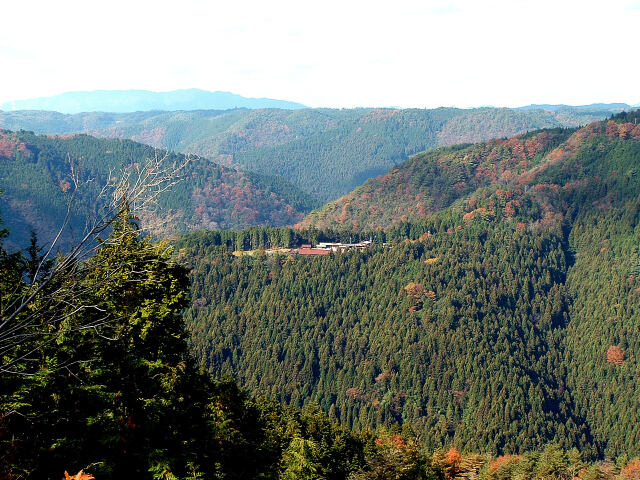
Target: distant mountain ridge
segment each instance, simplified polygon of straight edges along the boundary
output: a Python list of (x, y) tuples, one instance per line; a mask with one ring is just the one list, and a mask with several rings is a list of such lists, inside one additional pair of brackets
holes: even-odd
[(0, 104), (0, 110), (44, 110), (70, 114), (85, 112), (106, 112), (117, 113), (158, 110), (168, 111), (185, 110), (225, 110), (237, 108), (273, 108), (292, 109), (307, 108), (300, 103), (266, 98), (250, 98), (228, 92), (217, 91), (213, 92), (199, 89), (182, 89), (165, 92), (156, 92), (145, 90), (104, 90), (69, 92), (53, 96), (11, 101)]
[(635, 107), (625, 103), (595, 103), (587, 105), (580, 105), (574, 106), (562, 104), (533, 104), (516, 108), (519, 110), (524, 110), (539, 109), (551, 111), (558, 111), (564, 109), (572, 109), (584, 111), (611, 111), (616, 109), (621, 111), (628, 110)]
[(0, 112), (0, 127), (16, 131), (23, 129), (38, 133), (57, 134), (84, 133), (101, 137), (126, 138), (156, 147), (202, 156), (222, 165), (281, 177), (322, 201), (330, 201), (348, 193), (367, 179), (386, 172), (391, 167), (404, 161), (411, 155), (437, 146), (476, 142), (495, 138), (508, 137), (541, 128), (575, 127), (608, 117), (619, 110), (580, 110), (565, 108), (555, 112), (538, 109), (520, 110), (501, 108), (458, 109), (454, 108), (421, 109), (308, 109), (269, 109), (199, 110), (195, 111), (115, 113), (92, 112), (69, 115), (54, 112), (34, 111)]

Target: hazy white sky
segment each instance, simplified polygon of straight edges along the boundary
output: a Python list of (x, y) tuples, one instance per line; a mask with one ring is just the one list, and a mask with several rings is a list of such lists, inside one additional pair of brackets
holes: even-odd
[(518, 106), (533, 103), (583, 104), (597, 102), (640, 103), (640, 0), (468, 0), (440, 1), (366, 0), (278, 1), (228, 0), (223, 2), (199, 0), (19, 1), (3, 2), (0, 23), (0, 101), (53, 95), (64, 91), (135, 88), (162, 91), (185, 88), (229, 91), (247, 96), (267, 97), (297, 101), (310, 106), (344, 107), (369, 106), (433, 107), (442, 106)]

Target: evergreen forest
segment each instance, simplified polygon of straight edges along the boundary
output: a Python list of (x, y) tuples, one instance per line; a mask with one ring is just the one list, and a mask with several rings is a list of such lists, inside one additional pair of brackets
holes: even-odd
[[(266, 177), (163, 151), (128, 140), (41, 136), (25, 131), (0, 133), (1, 180), (0, 293), (0, 479), (280, 479), (339, 480), (638, 480), (640, 474), (640, 143), (640, 112), (625, 112), (580, 128), (550, 128), (480, 143), (443, 147), (416, 155), (300, 221), (318, 203), (280, 177)], [(87, 244), (87, 255), (77, 255), (75, 234), (100, 207), (100, 193), (115, 171), (132, 171), (158, 155), (181, 168), (182, 182), (159, 194), (154, 217), (137, 218), (124, 193), (116, 214)], [(297, 253), (300, 245), (329, 241), (349, 243), (365, 240), (371, 245), (314, 257)], [(70, 195), (77, 191), (66, 237), (58, 253), (49, 249)], [(226, 189), (243, 191), (223, 208)]]
[[(367, 184), (353, 194), (354, 201), (363, 201), (362, 224), (369, 227), (396, 204), (408, 213), (413, 189), (431, 195), (433, 213), (357, 233), (354, 221), (346, 230), (324, 230), (313, 223), (293, 232), (286, 229), (193, 233), (175, 242), (180, 256), (192, 266), (193, 302), (185, 316), (196, 358), (213, 373), (233, 375), (243, 387), (300, 407), (316, 402), (333, 420), (356, 430), (403, 424), (418, 432), (427, 448), (437, 449), (452, 444), (461, 450), (518, 454), (554, 442), (566, 448), (576, 447), (596, 458), (614, 458), (621, 454), (638, 455), (640, 446), (638, 379), (640, 282), (640, 185), (636, 171), (640, 154), (640, 131), (637, 112), (575, 130), (542, 131), (511, 139), (435, 151), (413, 158), (383, 178)], [(262, 252), (258, 249), (330, 239), (346, 241), (371, 238), (374, 246), (364, 251), (350, 251), (316, 258)], [(233, 256), (233, 249), (257, 249), (252, 256)]]

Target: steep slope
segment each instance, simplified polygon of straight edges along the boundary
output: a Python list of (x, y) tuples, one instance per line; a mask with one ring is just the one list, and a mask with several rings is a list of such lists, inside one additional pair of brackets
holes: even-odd
[(406, 160), (409, 155), (437, 146), (480, 141), (498, 137), (508, 137), (528, 131), (546, 127), (576, 126), (606, 117), (613, 111), (572, 110), (555, 112), (538, 110), (527, 111), (486, 108), (467, 110), (448, 108), (430, 110), (360, 109), (247, 110), (172, 112), (141, 112), (124, 114), (92, 113), (65, 115), (50, 112), (24, 111), (0, 113), (0, 126), (11, 130), (26, 129), (41, 133), (63, 134), (79, 132), (100, 136), (126, 138), (175, 151), (200, 155), (227, 166), (280, 176), (323, 201), (333, 200), (347, 193), (370, 177), (386, 172), (389, 168)]
[[(74, 214), (71, 226), (74, 235), (79, 235), (102, 187), (108, 179), (129, 166), (143, 163), (146, 159), (164, 156), (166, 152), (128, 140), (99, 139), (84, 135), (63, 137), (39, 136), (25, 132), (0, 131), (0, 189), (0, 207), (5, 225), (11, 229), (13, 242), (23, 246), (31, 228), (38, 231), (43, 241), (50, 241), (64, 218), (67, 201), (74, 190), (71, 174), (71, 164), (75, 165), (80, 181), (87, 181), (78, 192), (82, 196), (75, 200)], [(158, 234), (166, 234), (202, 228), (243, 228), (255, 225), (287, 225), (299, 220), (304, 212), (316, 205), (308, 196), (280, 178), (270, 177), (220, 166), (195, 156), (187, 164), (183, 172), (183, 181), (159, 197), (159, 210), (143, 220), (145, 227)], [(169, 154), (166, 163), (183, 162), (185, 158), (183, 154)]]
[[(599, 134), (614, 135), (604, 123), (597, 123), (578, 130), (562, 129), (538, 131), (509, 139), (500, 139), (472, 145), (438, 149), (419, 154), (385, 174), (370, 180), (349, 194), (311, 213), (299, 224), (300, 228), (311, 227), (353, 230), (364, 229), (385, 229), (400, 223), (421, 221), (441, 209), (483, 187), (504, 188), (508, 186), (524, 185), (539, 174), (539, 169), (543, 170), (569, 157), (583, 155), (583, 150), (592, 148), (591, 138)], [(626, 122), (620, 138), (637, 140), (640, 136), (640, 127)]]
[[(506, 141), (445, 150), (424, 164), (441, 167), (441, 173), (427, 176), (431, 185), (443, 176), (441, 191), (461, 180), (447, 178), (464, 172), (472, 186), (439, 199), (443, 207), (421, 222), (401, 224), (378, 234), (373, 248), (316, 258), (273, 256), (235, 257), (215, 233), (186, 236), (178, 244), (183, 258), (192, 260), (194, 304), (187, 313), (193, 348), (203, 364), (216, 373), (232, 373), (245, 387), (298, 405), (316, 401), (340, 422), (357, 428), (398, 423), (409, 424), (430, 448), (455, 444), (459, 449), (516, 453), (554, 441), (602, 457), (640, 454), (640, 430), (636, 419), (640, 404), (640, 251), (640, 177), (636, 172), (640, 155), (640, 116), (637, 112), (572, 131), (540, 132)], [(303, 237), (318, 233), (299, 231)]]
[(184, 89), (165, 92), (156, 92), (144, 90), (101, 90), (77, 92), (67, 92), (60, 95), (7, 102), (0, 104), (0, 110), (47, 110), (70, 114), (85, 112), (131, 112), (157, 110), (173, 111), (178, 110), (191, 110), (214, 109), (223, 110), (235, 108), (278, 108), (289, 109), (306, 108), (301, 104), (287, 101), (264, 98), (249, 98), (227, 92), (213, 92), (197, 89)]

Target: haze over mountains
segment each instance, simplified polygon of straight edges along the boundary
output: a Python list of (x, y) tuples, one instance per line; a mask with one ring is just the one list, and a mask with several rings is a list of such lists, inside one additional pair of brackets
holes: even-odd
[(586, 105), (572, 106), (560, 104), (533, 104), (517, 108), (521, 110), (540, 109), (552, 111), (556, 111), (569, 108), (577, 110), (583, 110), (596, 111), (600, 110), (609, 111), (614, 111), (616, 110), (621, 111), (633, 108), (631, 105), (624, 103), (593, 103), (595, 104)]
[(468, 109), (445, 108), (431, 109), (304, 109), (210, 110), (166, 112), (106, 113), (94, 112), (70, 115), (53, 112), (35, 111), (0, 112), (0, 128), (15, 130), (26, 129), (37, 133), (58, 134), (85, 133), (101, 137), (127, 138), (153, 146), (184, 153), (193, 153), (218, 163), (238, 169), (279, 176), (321, 201), (330, 201), (348, 193), (367, 179), (386, 172), (389, 168), (404, 161), (411, 155), (437, 146), (480, 141), (498, 137), (508, 137), (538, 128), (573, 127), (604, 118), (621, 110), (619, 105), (610, 108), (564, 107), (553, 111), (537, 109), (524, 110), (488, 108)]
[(66, 92), (55, 96), (11, 101), (0, 104), (0, 110), (45, 110), (71, 114), (83, 112), (129, 112), (159, 110), (169, 111), (180, 110), (194, 110), (213, 109), (222, 110), (238, 108), (276, 108), (291, 109), (306, 108), (302, 104), (288, 101), (265, 98), (249, 98), (228, 92), (217, 91), (213, 92), (197, 89), (183, 89), (165, 92), (156, 92), (145, 90), (103, 90), (72, 92)]
[(66, 1), (3, 1), (0, 39), (0, 480), (640, 480), (640, 62), (636, 61), (640, 0), (587, 1), (417, 0), (394, 2), (369, 1)]
[[(5, 160), (0, 169), (3, 182), (3, 194), (0, 198), (5, 223), (13, 233), (11, 239), (15, 244), (24, 245), (31, 229), (39, 232), (44, 240), (50, 239), (64, 217), (71, 160), (100, 186), (106, 182), (108, 172), (157, 154), (155, 150), (142, 144), (123, 140), (128, 138), (156, 147), (199, 154), (188, 166), (187, 181), (162, 197), (157, 215), (143, 219), (149, 232), (167, 235), (201, 228), (220, 229), (291, 225), (301, 221), (304, 215), (324, 201), (336, 199), (372, 176), (383, 174), (412, 154), (434, 146), (476, 141), (515, 134), (543, 127), (563, 127), (581, 124), (611, 114), (611, 110), (562, 108), (555, 111), (483, 108), (468, 110), (442, 108), (433, 110), (368, 109), (335, 110), (321, 109), (249, 109), (163, 112), (61, 114), (56, 112), (20, 111), (0, 113), (0, 127), (46, 133), (45, 137), (28, 133), (4, 131), (0, 135), (0, 155)], [(329, 205), (305, 220), (321, 226), (387, 227), (398, 221), (414, 218), (413, 211), (430, 212), (438, 205), (418, 200), (396, 212), (392, 207), (399, 199), (393, 195), (382, 213), (394, 222), (360, 222), (347, 216), (357, 203), (341, 207), (340, 223), (322, 221), (335, 206)], [(73, 222), (76, 233), (81, 232), (82, 214), (78, 213)], [(111, 138), (99, 139), (84, 135), (74, 136), (77, 131)]]

